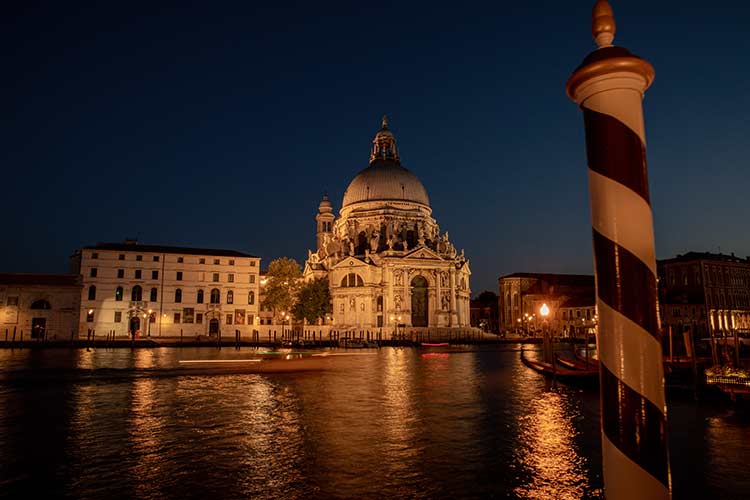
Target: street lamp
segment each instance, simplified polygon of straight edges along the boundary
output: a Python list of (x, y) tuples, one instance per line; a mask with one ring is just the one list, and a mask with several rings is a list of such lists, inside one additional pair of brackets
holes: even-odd
[(547, 317), (551, 311), (545, 302), (540, 309), (540, 314), (543, 318), (542, 331), (543, 339), (546, 349), (545, 355), (549, 358), (546, 360), (554, 365), (555, 361), (553, 355), (553, 346), (550, 342), (548, 336)]

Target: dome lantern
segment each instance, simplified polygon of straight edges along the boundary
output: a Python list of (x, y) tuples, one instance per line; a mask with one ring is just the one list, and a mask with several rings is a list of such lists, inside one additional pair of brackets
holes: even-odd
[(373, 146), (370, 157), (370, 167), (378, 160), (391, 160), (397, 163), (400, 163), (395, 137), (388, 128), (388, 123), (387, 116), (383, 116), (381, 125), (381, 129), (377, 132), (373, 141)]

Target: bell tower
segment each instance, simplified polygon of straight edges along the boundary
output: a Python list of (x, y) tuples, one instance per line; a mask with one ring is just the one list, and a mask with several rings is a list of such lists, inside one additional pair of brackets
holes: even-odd
[(324, 195), (318, 207), (318, 214), (316, 215), (317, 231), (317, 250), (320, 250), (324, 244), (327, 236), (328, 240), (332, 239), (333, 233), (333, 223), (335, 218), (332, 206), (327, 195)]

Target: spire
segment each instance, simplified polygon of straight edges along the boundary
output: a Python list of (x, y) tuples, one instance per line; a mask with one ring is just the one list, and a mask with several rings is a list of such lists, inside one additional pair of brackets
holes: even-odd
[(592, 14), (592, 34), (599, 48), (611, 46), (613, 41), (616, 30), (616, 26), (612, 9), (608, 1), (604, 0), (598, 0), (593, 9)]
[(376, 134), (374, 139), (370, 157), (370, 165), (372, 166), (375, 161), (380, 160), (391, 160), (400, 163), (400, 160), (396, 145), (396, 140), (392, 133), (388, 128), (388, 121), (387, 116), (383, 116), (381, 124), (381, 128)]

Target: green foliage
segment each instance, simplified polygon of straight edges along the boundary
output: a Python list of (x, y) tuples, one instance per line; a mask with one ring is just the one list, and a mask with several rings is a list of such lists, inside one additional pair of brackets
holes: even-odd
[(263, 307), (271, 309), (274, 313), (279, 312), (291, 311), (296, 301), (296, 297), (300, 286), (301, 273), (301, 269), (299, 265), (294, 259), (283, 257), (270, 262), (263, 291), (264, 297), (262, 303)]
[(298, 300), (292, 309), (295, 319), (300, 320), (304, 318), (310, 324), (315, 324), (317, 320), (332, 312), (331, 299), (328, 280), (325, 278), (317, 278), (304, 284), (299, 291), (298, 296)]

